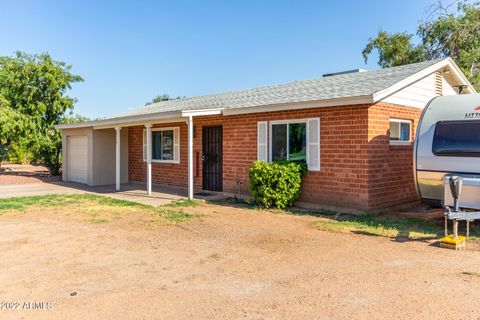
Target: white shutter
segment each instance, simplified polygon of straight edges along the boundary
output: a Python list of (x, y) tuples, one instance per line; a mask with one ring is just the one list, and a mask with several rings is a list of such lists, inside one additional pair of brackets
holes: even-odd
[(320, 171), (320, 118), (310, 118), (307, 122), (307, 165), (309, 171)]
[(144, 128), (143, 133), (143, 161), (146, 162), (147, 160), (147, 148), (146, 135), (146, 131)]
[(174, 140), (174, 162), (179, 163), (180, 161), (180, 128), (174, 128), (173, 132)]
[(257, 158), (258, 160), (262, 160), (268, 163), (268, 124), (267, 122), (258, 122), (257, 125)]

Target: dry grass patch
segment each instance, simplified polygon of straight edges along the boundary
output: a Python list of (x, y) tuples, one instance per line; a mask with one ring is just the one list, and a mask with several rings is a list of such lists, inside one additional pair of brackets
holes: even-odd
[(384, 214), (367, 214), (362, 216), (344, 215), (338, 215), (321, 217), (315, 222), (315, 226), (321, 230), (333, 232), (353, 233), (394, 238), (400, 237), (410, 239), (428, 239), (437, 238), (441, 235), (442, 229), (433, 222), (417, 218), (396, 216), (394, 218)]
[(151, 218), (150, 221), (155, 221), (160, 220), (167, 223), (175, 223), (184, 222), (198, 216), (187, 212), (182, 209), (185, 205), (180, 205), (169, 208), (164, 206), (160, 207), (155, 207), (134, 202), (90, 194), (73, 194), (71, 195), (48, 195), (10, 198), (0, 199), (0, 215), (5, 214), (26, 213), (31, 210), (38, 211), (49, 207), (53, 209), (57, 212), (60, 210), (68, 215), (73, 212), (83, 214), (90, 218), (88, 221), (95, 224), (108, 222), (113, 219), (120, 218), (121, 216), (135, 214), (145, 214)]
[[(323, 231), (341, 233), (351, 233), (375, 236), (421, 240), (425, 240), (436, 239), (443, 235), (443, 219), (439, 225), (437, 221), (426, 220), (419, 217), (403, 216), (399, 213), (372, 213), (361, 215), (344, 214), (330, 210), (314, 211), (307, 211), (296, 208), (291, 208), (286, 210), (278, 209), (269, 209), (265, 210), (258, 207), (255, 202), (251, 200), (233, 199), (225, 199), (216, 202), (220, 204), (229, 204), (254, 211), (259, 210), (266, 211), (275, 214), (286, 214), (317, 217), (312, 225), (316, 228)], [(480, 234), (472, 225), (472, 236)]]
[(473, 277), (480, 277), (480, 272), (476, 272), (466, 271), (467, 272), (462, 272), (462, 274), (467, 275)]

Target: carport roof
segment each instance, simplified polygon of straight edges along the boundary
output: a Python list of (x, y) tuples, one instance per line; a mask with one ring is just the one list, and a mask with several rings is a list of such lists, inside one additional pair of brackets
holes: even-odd
[[(476, 92), (455, 64), (450, 58), (438, 60), (434, 60), (394, 67), (368, 71), (331, 75), (320, 78), (293, 82), (262, 87), (209, 95), (158, 102), (144, 107), (133, 109), (110, 118), (88, 123), (73, 125), (59, 125), (58, 128), (69, 128), (102, 125), (108, 122), (114, 123), (129, 119), (136, 119), (150, 115), (157, 115), (183, 116), (189, 112), (207, 110), (220, 110), (224, 113), (234, 109), (248, 108), (320, 101), (335, 101), (336, 105), (350, 105), (355, 98), (369, 98), (372, 102), (376, 102), (388, 94), (390, 89), (400, 88), (420, 79), (423, 72), (428, 71), (427, 75), (447, 65), (457, 72), (462, 82), (468, 86), (467, 92)], [(348, 103), (341, 103), (348, 99)]]

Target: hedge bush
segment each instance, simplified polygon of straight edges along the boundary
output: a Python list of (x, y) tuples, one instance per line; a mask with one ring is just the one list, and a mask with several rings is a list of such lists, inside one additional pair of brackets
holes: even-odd
[(249, 172), (249, 189), (258, 204), (265, 208), (276, 208), (283, 209), (293, 204), (300, 194), (301, 188), (302, 180), (307, 171), (306, 164), (301, 162), (287, 161), (266, 163), (263, 161), (255, 161)]

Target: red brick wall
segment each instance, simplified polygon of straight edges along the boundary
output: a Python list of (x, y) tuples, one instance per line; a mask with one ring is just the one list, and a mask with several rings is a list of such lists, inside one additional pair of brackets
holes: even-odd
[[(238, 178), (242, 183), (241, 187), (243, 193), (248, 193), (248, 170), (257, 158), (257, 121), (267, 121), (299, 119), (320, 117), (321, 153), (321, 172), (309, 172), (305, 179), (300, 201), (318, 203), (335, 206), (352, 207), (362, 206), (368, 204), (367, 191), (367, 140), (368, 128), (367, 124), (368, 106), (352, 106), (350, 107), (332, 107), (241, 115), (224, 117), (223, 122), (223, 136), (224, 140), (223, 149), (223, 184), (225, 192), (235, 192)], [(198, 128), (209, 119), (205, 117), (196, 122)]]
[(418, 200), (415, 189), (413, 171), (413, 142), (409, 145), (390, 145), (388, 135), (390, 118), (408, 119), (412, 121), (412, 131), (411, 141), (415, 139), (415, 134), (422, 110), (416, 108), (381, 103), (373, 105), (369, 109), (369, 195), (369, 207), (377, 209), (400, 204), (406, 202)]
[[(248, 170), (257, 158), (257, 121), (263, 121), (300, 119), (320, 117), (320, 140), (321, 172), (308, 172), (299, 201), (309, 202), (332, 206), (357, 208), (362, 210), (375, 209), (415, 199), (415, 191), (413, 187), (412, 160), (412, 146), (390, 146), (386, 135), (389, 128), (389, 117), (395, 117), (413, 120), (415, 128), (421, 111), (417, 109), (397, 106), (376, 104), (372, 106), (366, 105), (333, 107), (297, 110), (230, 116), (207, 116), (194, 118), (195, 131), (194, 148), (195, 178), (194, 187), (199, 190), (202, 186), (202, 126), (222, 125), (223, 129), (223, 192), (236, 192), (237, 180), (241, 182), (241, 193), (248, 193)], [(164, 127), (180, 126), (180, 164), (166, 164), (152, 163), (153, 182), (187, 187), (187, 127), (185, 123), (163, 124)], [(143, 127), (132, 127), (129, 131), (129, 179), (133, 181), (146, 181), (146, 166), (142, 158), (142, 141)]]
[[(158, 163), (152, 162), (152, 180), (154, 183), (165, 184), (176, 186), (185, 187), (187, 186), (187, 178), (188, 168), (187, 159), (188, 153), (187, 146), (187, 126), (185, 122), (181, 122), (177, 123), (172, 123), (164, 125), (154, 125), (153, 128), (162, 127), (180, 127), (180, 164), (174, 164)], [(143, 134), (144, 126), (129, 127), (129, 138), (128, 142), (129, 154), (129, 162), (128, 166), (129, 170), (129, 180), (134, 181), (146, 181), (147, 166), (143, 159)]]

